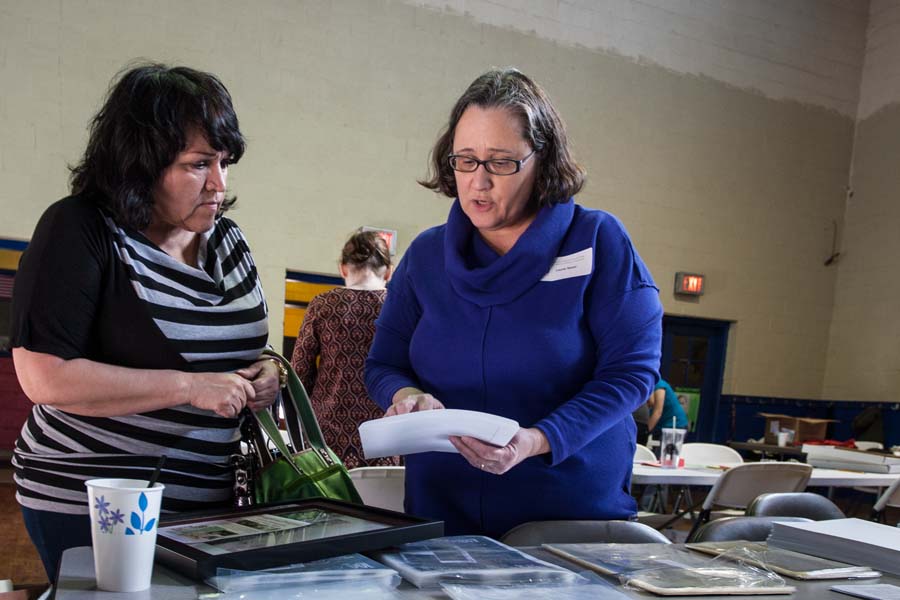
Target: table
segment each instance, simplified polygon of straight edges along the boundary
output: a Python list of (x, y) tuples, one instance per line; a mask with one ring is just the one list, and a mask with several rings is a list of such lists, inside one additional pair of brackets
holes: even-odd
[[(691, 465), (678, 469), (666, 469), (635, 463), (633, 467), (632, 484), (643, 485), (674, 485), (713, 486), (724, 471), (718, 468), (712, 468), (701, 465)], [(899, 473), (887, 474), (858, 472), (814, 467), (807, 487), (854, 487), (858, 486), (881, 487), (888, 487), (900, 477)], [(720, 463), (724, 468), (748, 463)]]
[(785, 456), (796, 457), (804, 463), (806, 454), (800, 447), (792, 446), (779, 446), (774, 444), (770, 444), (749, 442), (741, 442), (731, 441), (726, 444), (735, 450), (756, 452), (760, 453), (764, 456), (780, 456), (783, 460)]
[[(187, 579), (163, 566), (157, 564), (154, 569), (151, 589), (142, 592), (132, 593), (114, 593), (98, 591), (95, 587), (92, 551), (90, 547), (80, 547), (66, 550), (63, 554), (55, 598), (61, 600), (196, 600), (199, 594), (212, 594), (216, 591), (203, 584), (199, 584)], [(787, 579), (789, 583), (798, 589), (794, 595), (765, 595), (747, 597), (762, 600), (847, 600), (851, 597), (829, 591), (831, 585), (853, 585), (853, 580), (837, 580), (813, 582)], [(419, 590), (404, 581), (394, 596), (401, 600), (446, 600), (450, 598), (438, 590), (427, 591)], [(527, 552), (544, 560), (576, 570), (580, 569), (558, 557), (538, 548), (524, 548)], [(619, 588), (628, 598), (662, 598), (649, 593)], [(879, 579), (864, 580), (857, 583), (884, 583), (900, 585), (900, 577), (884, 576)], [(734, 600), (735, 596), (693, 596), (705, 600)]]

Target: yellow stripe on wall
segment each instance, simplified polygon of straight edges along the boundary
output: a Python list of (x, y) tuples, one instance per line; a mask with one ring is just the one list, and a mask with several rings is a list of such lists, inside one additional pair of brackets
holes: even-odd
[(290, 306), (286, 305), (284, 313), (284, 330), (283, 335), (286, 337), (296, 337), (303, 320), (306, 311), (305, 308), (294, 306)]
[(332, 284), (311, 283), (292, 280), (287, 280), (285, 284), (285, 303), (297, 303), (308, 304), (314, 296), (332, 289), (339, 286)]
[(18, 250), (0, 249), (0, 269), (17, 271), (22, 251)]

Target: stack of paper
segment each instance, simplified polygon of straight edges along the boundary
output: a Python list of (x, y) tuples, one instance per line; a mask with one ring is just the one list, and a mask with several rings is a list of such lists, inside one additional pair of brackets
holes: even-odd
[(853, 518), (811, 522), (775, 522), (772, 533), (768, 540), (769, 546), (776, 546), (794, 551), (857, 565), (863, 565), (900, 576), (900, 528), (885, 525)]
[(850, 470), (866, 472), (883, 473), (900, 473), (900, 457), (885, 453), (822, 445), (803, 444), (802, 450), (807, 456), (807, 463), (815, 467)]
[(387, 456), (404, 455), (433, 451), (442, 452), (458, 452), (449, 440), (449, 436), (470, 436), (496, 446), (506, 446), (519, 429), (517, 421), (496, 415), (474, 411), (455, 409), (443, 409), (416, 412), (381, 418), (364, 422), (358, 428), (365, 457), (369, 459)]
[(777, 547), (770, 547), (764, 542), (734, 541), (717, 541), (685, 544), (689, 549), (733, 560), (768, 568), (780, 574), (797, 579), (805, 580), (867, 578), (879, 577), (881, 573), (862, 566), (855, 566), (842, 562), (834, 561)]

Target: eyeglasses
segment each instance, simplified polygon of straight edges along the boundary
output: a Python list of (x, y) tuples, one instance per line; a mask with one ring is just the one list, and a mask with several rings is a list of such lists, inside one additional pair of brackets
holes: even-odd
[(512, 175), (520, 171), (523, 166), (537, 150), (533, 150), (529, 154), (519, 160), (511, 159), (497, 159), (479, 160), (471, 156), (451, 154), (449, 157), (449, 163), (452, 169), (460, 172), (471, 173), (476, 171), (481, 164), (487, 172), (496, 175), (505, 176)]

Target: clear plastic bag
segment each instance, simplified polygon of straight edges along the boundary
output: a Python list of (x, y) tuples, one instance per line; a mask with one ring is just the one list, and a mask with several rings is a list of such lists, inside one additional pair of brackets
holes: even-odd
[(628, 596), (621, 591), (614, 585), (593, 573), (585, 570), (569, 583), (521, 583), (504, 585), (448, 582), (441, 585), (442, 589), (454, 600), (518, 600), (525, 598), (532, 600), (627, 600)]
[(553, 544), (543, 546), (554, 553), (595, 571), (616, 576), (627, 588), (644, 590), (663, 595), (748, 594), (784, 594), (796, 591), (779, 576), (770, 570), (746, 563), (736, 564), (733, 556), (710, 559), (690, 552), (678, 546), (661, 546), (657, 544)]
[(276, 600), (296, 598), (307, 598), (344, 600), (348, 597), (377, 598), (392, 597), (392, 591), (400, 584), (401, 579), (397, 572), (359, 554), (353, 554), (259, 571), (249, 571), (219, 568), (214, 577), (208, 578), (205, 582), (224, 593), (213, 596), (218, 600), (242, 599), (247, 600)]
[(436, 539), (410, 543), (377, 555), (379, 561), (399, 572), (403, 578), (419, 588), (435, 587), (446, 582), (481, 582), (493, 584), (528, 583), (570, 583), (578, 576), (571, 571), (543, 561), (489, 538), (481, 536), (451, 536)]
[(711, 554), (740, 563), (755, 566), (797, 579), (806, 580), (834, 579), (875, 578), (881, 574), (866, 567), (852, 565), (771, 546), (764, 542), (732, 541), (721, 541), (689, 544), (686, 547), (692, 550)]

